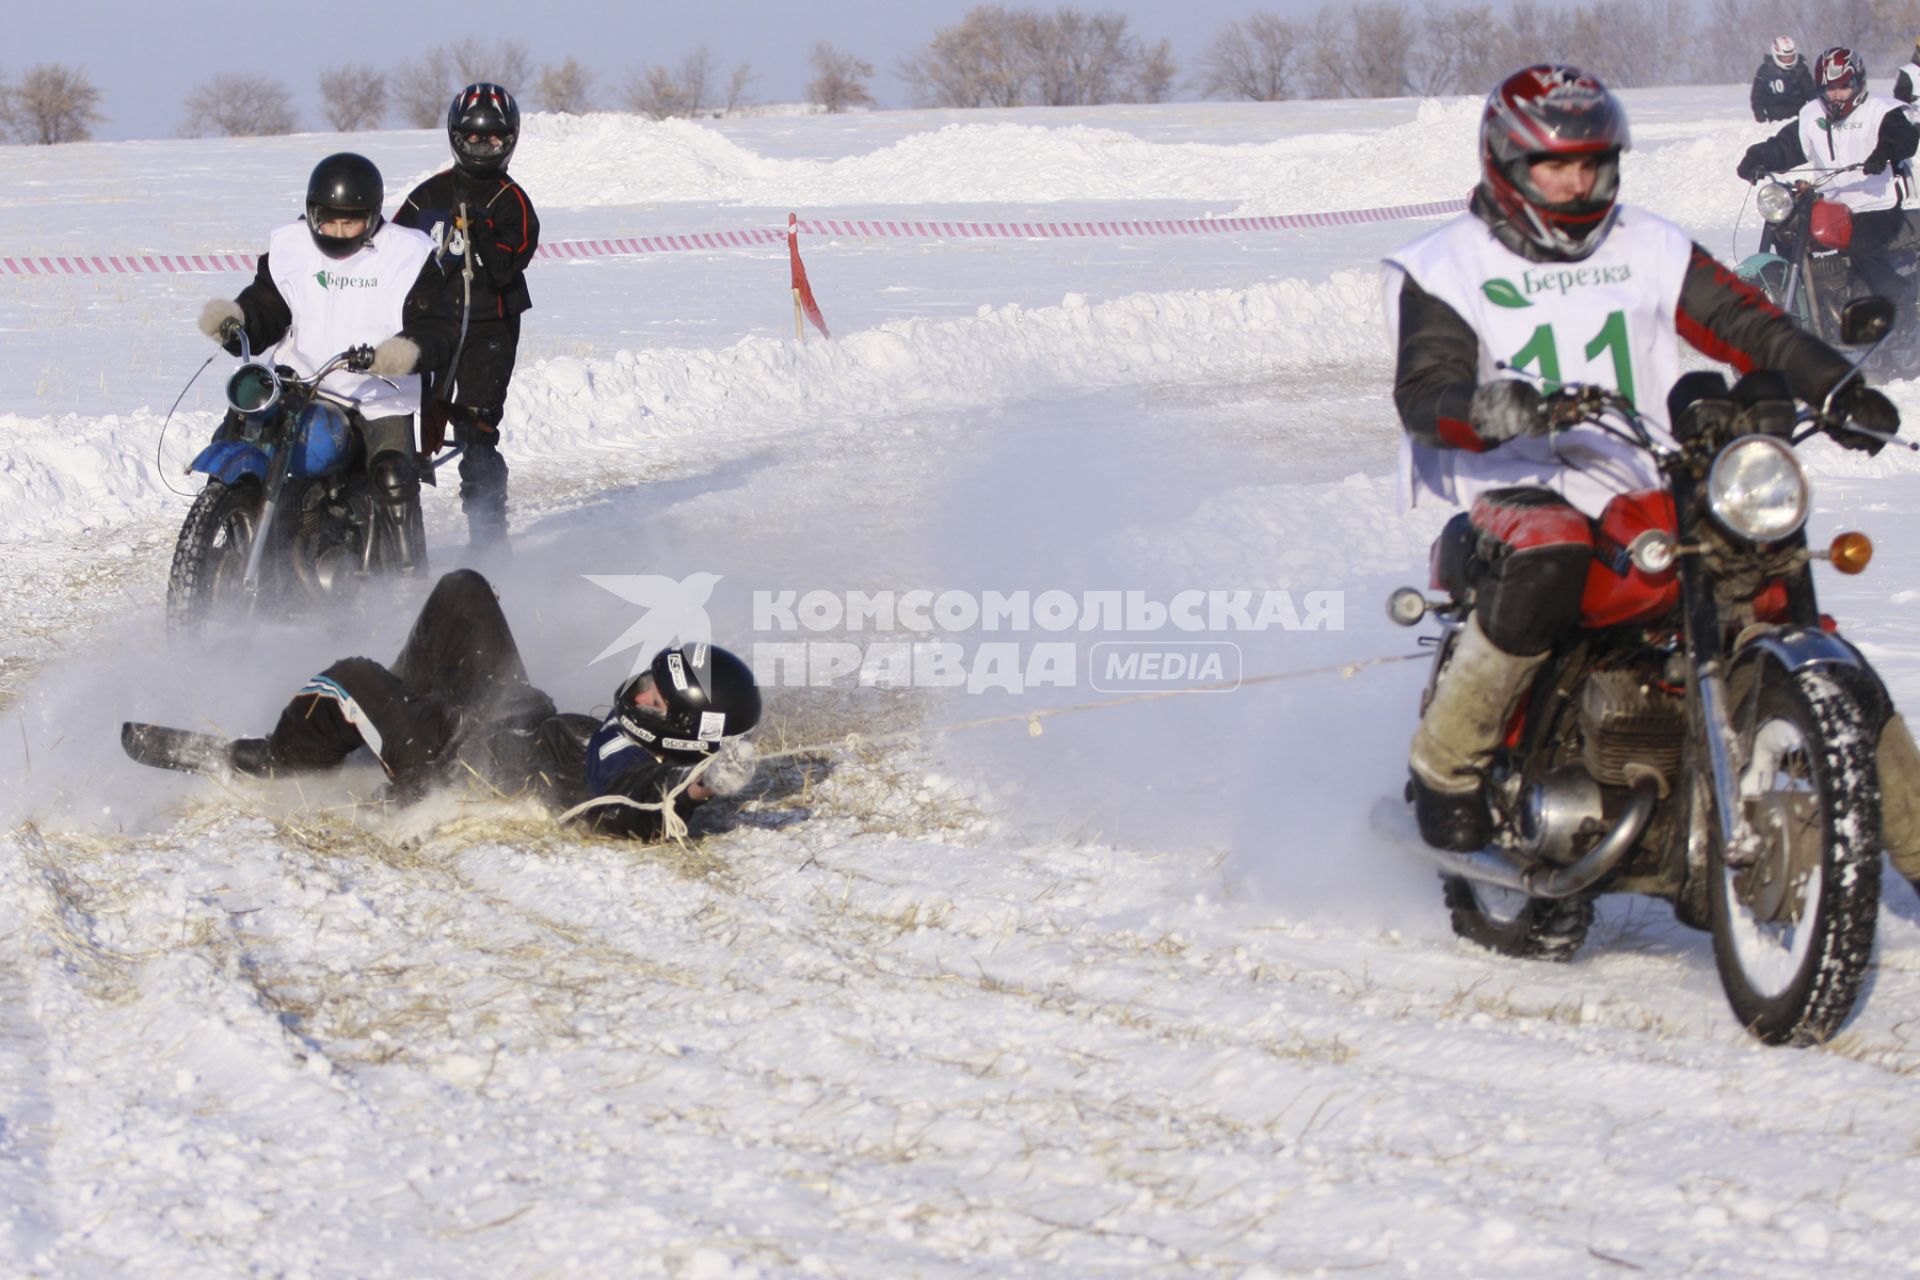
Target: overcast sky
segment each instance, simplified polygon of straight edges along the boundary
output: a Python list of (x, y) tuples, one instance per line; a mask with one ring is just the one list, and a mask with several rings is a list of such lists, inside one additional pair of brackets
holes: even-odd
[[(280, 78), (293, 88), (304, 128), (322, 128), (316, 84), (321, 68), (350, 63), (389, 68), (411, 59), (428, 46), (468, 37), (490, 42), (513, 37), (526, 45), (536, 66), (573, 57), (595, 73), (597, 88), (612, 107), (630, 70), (651, 63), (673, 64), (704, 42), (723, 73), (745, 60), (759, 76), (749, 91), (756, 102), (798, 101), (807, 78), (806, 53), (820, 39), (867, 59), (878, 69), (872, 87), (883, 108), (910, 105), (906, 89), (890, 72), (941, 27), (956, 23), (979, 0), (682, 0), (554, 0), (538, 7), (523, 0), (369, 4), (359, 0), (212, 2), (208, 0), (9, 0), (0, 72), (11, 76), (38, 62), (59, 62), (82, 67), (103, 94), (100, 139), (175, 136), (185, 96), (192, 88), (223, 72), (244, 71)], [(1224, 24), (1262, 9), (1293, 14), (1317, 9), (1317, 0), (1092, 0), (1074, 5), (1085, 12), (1121, 11), (1142, 37), (1171, 39), (1183, 77), (1204, 45)], [(1050, 11), (1057, 3), (1008, 4)]]

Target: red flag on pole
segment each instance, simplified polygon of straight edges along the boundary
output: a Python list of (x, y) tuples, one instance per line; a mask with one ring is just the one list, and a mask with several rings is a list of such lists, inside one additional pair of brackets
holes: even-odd
[(831, 336), (811, 289), (800, 254), (797, 241), (797, 216), (790, 212), (788, 240), (791, 265), (791, 287), (797, 313), (803, 312), (807, 320), (827, 339)]

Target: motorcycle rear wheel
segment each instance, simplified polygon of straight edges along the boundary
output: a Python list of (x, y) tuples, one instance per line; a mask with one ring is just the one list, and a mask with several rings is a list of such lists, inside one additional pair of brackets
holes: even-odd
[(264, 495), (258, 484), (246, 479), (233, 486), (210, 478), (190, 509), (179, 533), (169, 575), (165, 617), (170, 638), (193, 639), (204, 633), (219, 614), (242, 603), (245, 566), (260, 519)]
[(1457, 876), (1444, 876), (1442, 887), (1455, 935), (1503, 955), (1554, 962), (1570, 961), (1583, 944), (1594, 920), (1594, 905), (1591, 896), (1551, 899), (1529, 897), (1515, 891), (1479, 884)]
[(1737, 719), (1737, 767), (1748, 822), (1762, 843), (1752, 867), (1730, 867), (1716, 832), (1709, 853), (1708, 894), (1717, 969), (1733, 1012), (1755, 1037), (1769, 1044), (1810, 1045), (1829, 1039), (1852, 1011), (1872, 953), (1879, 901), (1880, 819), (1874, 731), (1855, 696), (1818, 670), (1785, 674), (1770, 668)]

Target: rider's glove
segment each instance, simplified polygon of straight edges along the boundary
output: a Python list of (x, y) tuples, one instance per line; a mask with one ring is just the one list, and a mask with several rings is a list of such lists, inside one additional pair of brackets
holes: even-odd
[(237, 302), (223, 297), (206, 301), (198, 320), (198, 326), (205, 335), (224, 347), (234, 343), (244, 326), (244, 315)]
[(752, 744), (743, 738), (730, 738), (724, 742), (700, 776), (700, 780), (714, 795), (726, 797), (736, 795), (748, 785), (754, 776), (756, 767), (756, 752)]
[(371, 367), (374, 359), (374, 350), (371, 346), (361, 345), (350, 348), (347, 352), (345, 364), (348, 369), (355, 371), (366, 371)]
[(1768, 171), (1764, 163), (1750, 151), (1743, 156), (1736, 169), (1737, 176), (1743, 180), (1752, 183), (1767, 175)]
[(1469, 410), (1469, 421), (1476, 435), (1490, 447), (1523, 435), (1544, 434), (1547, 429), (1541, 394), (1533, 384), (1516, 379), (1500, 379), (1482, 384), (1474, 391)]
[(414, 341), (401, 335), (395, 335), (384, 340), (375, 347), (370, 370), (377, 375), (390, 378), (412, 374), (416, 370), (421, 350)]
[(1876, 147), (1866, 158), (1862, 166), (1865, 173), (1869, 175), (1875, 175), (1885, 171), (1889, 163), (1889, 159), (1887, 155)]
[[(1898, 410), (1884, 394), (1855, 379), (1848, 383), (1833, 400), (1833, 413), (1844, 422), (1850, 421), (1868, 429), (1890, 435), (1898, 433), (1900, 423)], [(1836, 425), (1828, 429), (1830, 437), (1844, 447), (1875, 455), (1883, 448), (1885, 442)]]

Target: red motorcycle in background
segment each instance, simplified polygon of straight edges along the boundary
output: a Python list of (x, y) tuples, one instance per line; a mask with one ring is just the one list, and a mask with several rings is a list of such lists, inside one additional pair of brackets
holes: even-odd
[[(1779, 374), (1754, 372), (1730, 390), (1718, 373), (1686, 374), (1668, 399), (1675, 444), (1662, 443), (1626, 398), (1595, 386), (1561, 386), (1546, 397), (1555, 434), (1582, 423), (1610, 432), (1654, 458), (1665, 487), (1615, 496), (1599, 521), (1580, 630), (1553, 649), (1515, 713), (1487, 780), (1496, 839), (1479, 853), (1425, 852), (1439, 863), (1455, 933), (1508, 956), (1566, 960), (1584, 943), (1600, 893), (1637, 893), (1669, 901), (1681, 922), (1710, 931), (1722, 987), (1738, 1020), (1765, 1043), (1809, 1044), (1829, 1038), (1851, 1013), (1872, 952), (1880, 885), (1880, 800), (1875, 751), (1888, 697), (1867, 660), (1818, 610), (1811, 564), (1823, 559), (1847, 574), (1864, 570), (1873, 550), (1863, 534), (1843, 533), (1825, 552), (1808, 549), (1804, 533), (1811, 491), (1793, 446), (1841, 423), (1795, 404)], [(1432, 615), (1442, 623), (1422, 714), (1473, 606), (1484, 563), (1465, 513), (1452, 519), (1432, 549), (1434, 599), (1411, 587), (1393, 593), (1389, 612), (1405, 626)], [(1869, 299), (1848, 308), (1853, 341), (1879, 340), (1892, 325), (1892, 305)]]

